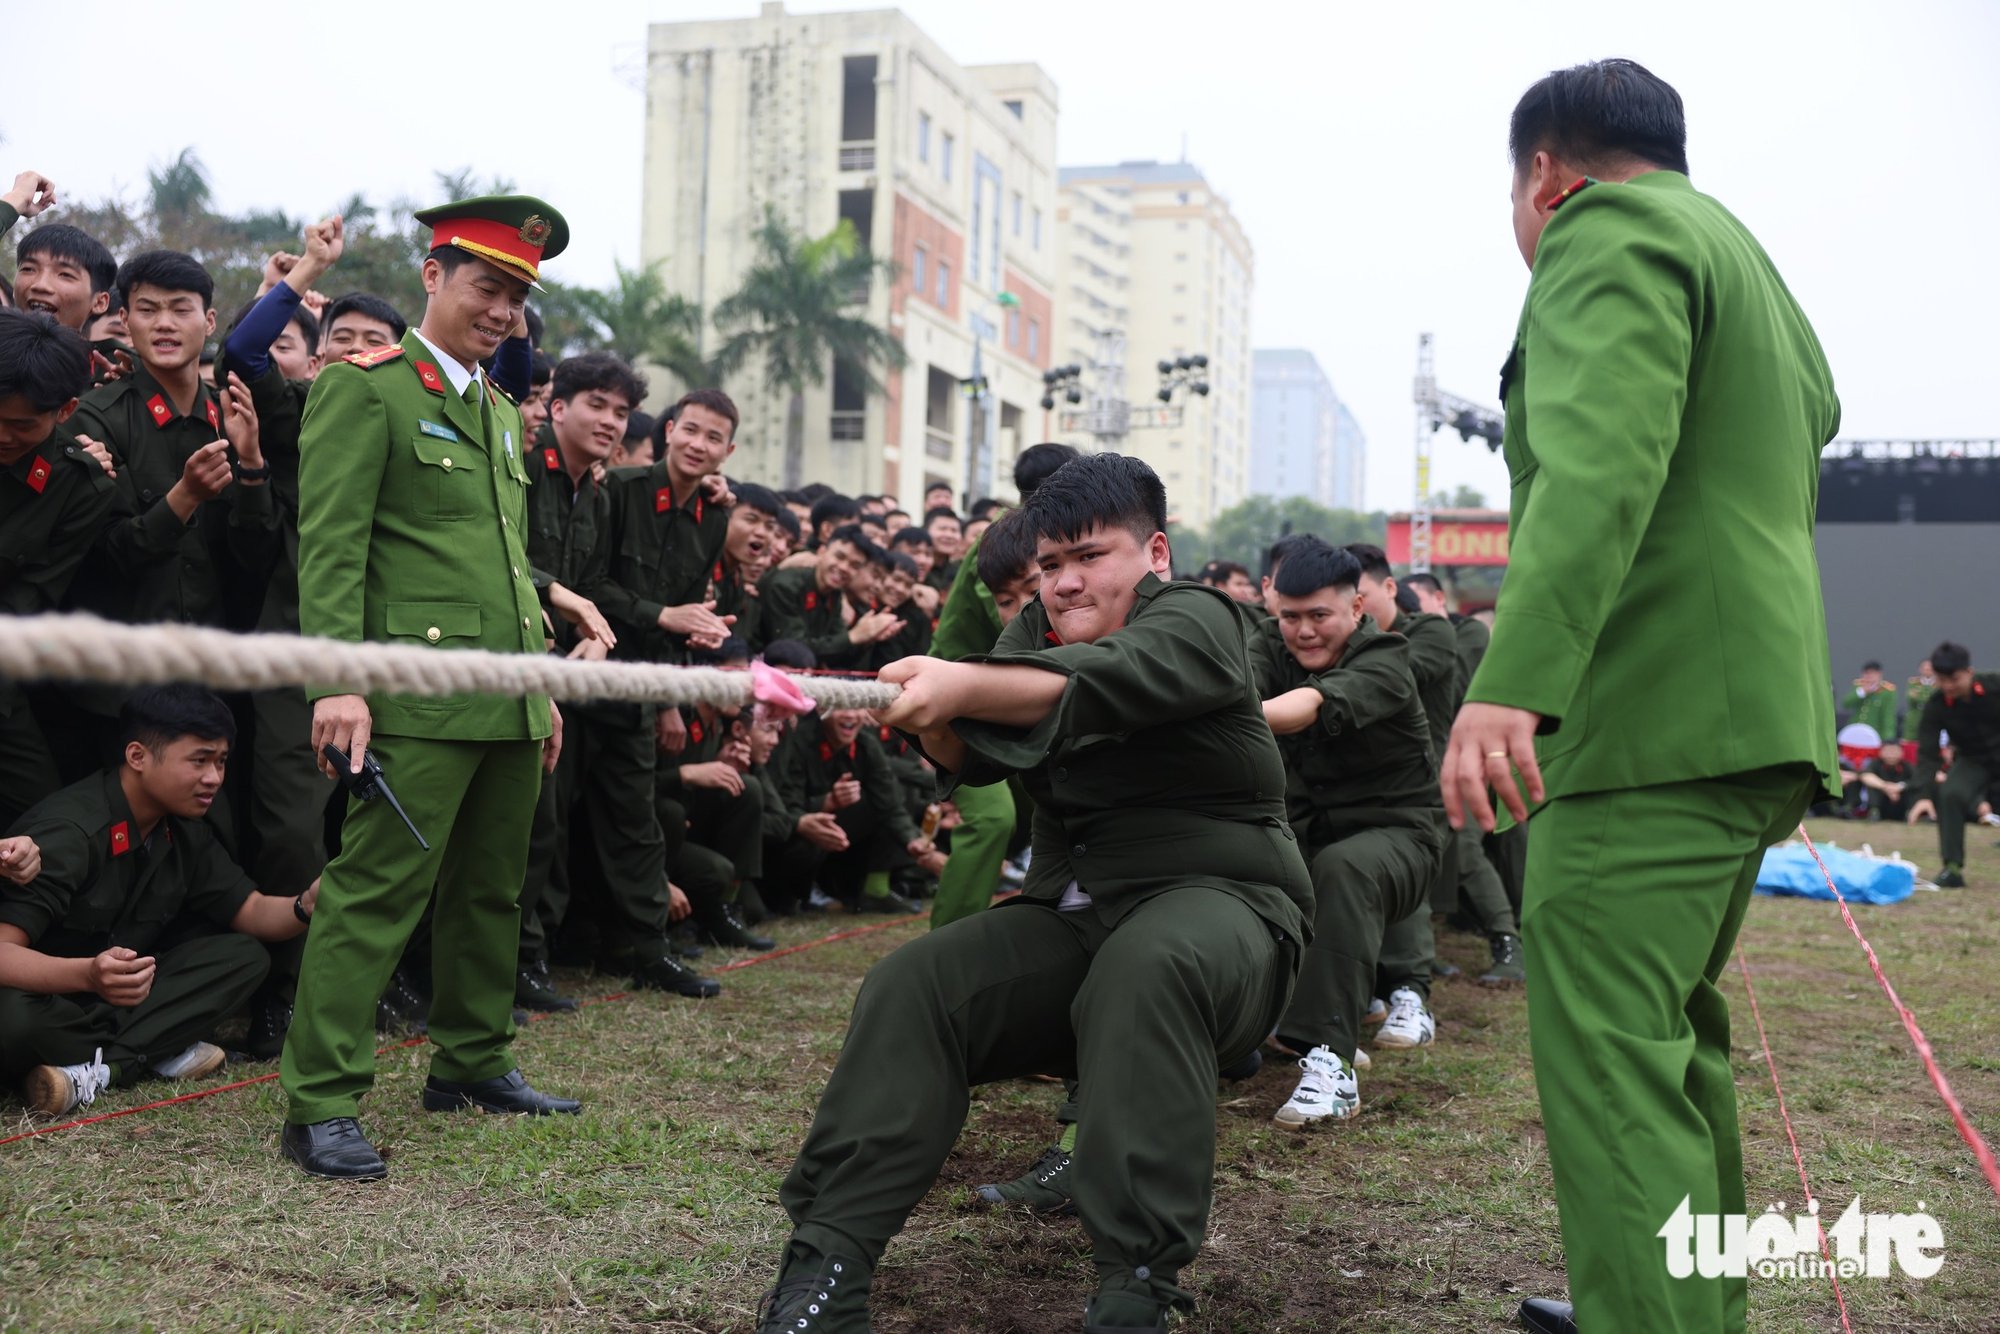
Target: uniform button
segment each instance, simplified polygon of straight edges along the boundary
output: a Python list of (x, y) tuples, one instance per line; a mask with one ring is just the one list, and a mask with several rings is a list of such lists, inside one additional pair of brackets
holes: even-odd
[(525, 617), (522, 620), (522, 624), (525, 630), (530, 626), (530, 619)]
[(443, 469), (450, 470), (453, 466), (453, 461), (449, 456), (442, 458), (441, 462)]
[(511, 567), (513, 577), (518, 579), (520, 576), (520, 572), (517, 565), (516, 567)]
[(1066, 781), (1068, 777), (1068, 772), (1066, 767), (1055, 769), (1054, 777), (1059, 781)]
[(1076, 844), (1072, 850), (1072, 856), (1079, 857), (1086, 855), (1087, 849), (1085, 844)]
[(427, 640), (433, 642), (437, 642), (441, 637), (441, 632), (438, 627), (432, 626), (427, 629), (425, 633)]

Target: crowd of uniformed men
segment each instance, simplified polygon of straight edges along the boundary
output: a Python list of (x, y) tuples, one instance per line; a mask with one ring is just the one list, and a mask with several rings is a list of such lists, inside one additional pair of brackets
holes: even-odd
[[(337, 217), (306, 228), (300, 253), (272, 257), (259, 295), (219, 331), (212, 278), (192, 256), (158, 249), (119, 260), (86, 232), (51, 219), (24, 230), (0, 322), (0, 597), (9, 615), (68, 609), (117, 620), (298, 633), (301, 619), (301, 434), (321, 369), (410, 363), (439, 404), (407, 443), (417, 520), (447, 525), (472, 461), (431, 362), (445, 359), (388, 301), (364, 291), (326, 298), (344, 242)], [(109, 1084), (211, 1074), (225, 1059), (213, 1036), (247, 1009), (248, 1029), (230, 1044), (257, 1060), (279, 1056), (291, 1026), (304, 934), (322, 872), (341, 846), (345, 798), (319, 752), (308, 691), (289, 687), (219, 698), (197, 687), (129, 689), (55, 682), (0, 687), (0, 1015), (0, 1075), (42, 1113), (66, 1112)], [(739, 414), (721, 389), (694, 389), (656, 419), (643, 412), (647, 380), (611, 353), (548, 360), (527, 308), (482, 372), (519, 410), (525, 529), (533, 640), (568, 657), (868, 673), (909, 654), (982, 655), (1036, 587), (1030, 552), (981, 563), (979, 539), (1004, 506), (930, 486), (918, 511), (887, 495), (843, 496), (817, 483), (784, 493), (725, 477)], [(549, 965), (575, 965), (694, 998), (719, 992), (697, 964), (704, 948), (769, 949), (760, 922), (804, 912), (913, 913), (931, 898), (934, 926), (974, 913), (1023, 874), (1026, 795), (1004, 783), (941, 801), (932, 768), (904, 736), (856, 710), (807, 715), (594, 702), (566, 707), (560, 754), (540, 787), (520, 890), (515, 1012), (572, 1010)], [(1479, 620), (1449, 614), (1435, 578), (1396, 581), (1381, 550), (1291, 537), (1274, 546), (1260, 590), (1239, 565), (1211, 565), (1199, 577), (1268, 613), (1253, 648), (1271, 694), (1337, 671), (1352, 718), (1297, 754), (1296, 795), (1324, 823), (1340, 881), (1368, 889), (1339, 897), (1320, 1007), (1344, 1017), (1303, 1021), (1284, 1039), (1303, 1055), (1325, 1047), (1349, 1088), (1359, 1035), (1342, 999), (1372, 998), (1384, 1045), (1429, 1043), (1433, 907), (1492, 939), (1491, 984), (1520, 980), (1518, 854), (1445, 828), (1435, 761), (1487, 631)], [(1274, 573), (1300, 551), (1330, 564), (1354, 605), (1294, 643), (1280, 635)], [(373, 1010), (384, 1031), (424, 1025), (436, 987), (427, 921), (410, 935)], [(391, 603), (385, 633), (447, 648), (478, 643), (477, 604)], [(0, 230), (48, 209), (55, 186), (31, 171), (0, 202)], [(1074, 455), (1052, 444), (1024, 452), (1014, 479), (1024, 494)], [(1340, 1106), (1312, 1078), (1280, 1117), (1299, 1124)], [(416, 775), (384, 761), (384, 779), (409, 804)], [(325, 469), (328, 502), (350, 469)]]

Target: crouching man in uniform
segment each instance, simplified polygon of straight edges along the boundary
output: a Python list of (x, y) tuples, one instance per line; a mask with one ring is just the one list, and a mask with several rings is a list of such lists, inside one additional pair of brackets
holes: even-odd
[(1075, 1195), (1101, 1277), (1084, 1319), (1085, 1330), (1164, 1329), (1168, 1308), (1189, 1303), (1176, 1278), (1199, 1250), (1211, 1199), (1217, 1071), (1251, 1053), (1285, 1010), (1310, 916), (1310, 880), (1283, 810), (1284, 772), (1246, 661), (1244, 614), (1218, 589), (1171, 582), (1163, 485), (1142, 461), (1107, 453), (1073, 461), (1052, 475), (1006, 523), (1027, 525), (1042, 574), (1041, 593), (1002, 634), (992, 654), (959, 662), (908, 657), (881, 672), (904, 692), (879, 718), (916, 736), (947, 782), (991, 783), (1018, 772), (1035, 800), (1032, 871), (1020, 898), (912, 941), (874, 967), (860, 990), (845, 1047), (781, 1197), (795, 1226), (757, 1328), (799, 1334), (866, 1330), (870, 1275), (887, 1244), (935, 1178), (967, 1114), (969, 1086), (1049, 1070), (1081, 1077)]

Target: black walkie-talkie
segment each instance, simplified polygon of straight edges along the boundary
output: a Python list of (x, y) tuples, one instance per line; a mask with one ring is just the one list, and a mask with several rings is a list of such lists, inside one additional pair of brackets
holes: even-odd
[(350, 756), (329, 742), (322, 749), (322, 753), (334, 768), (340, 785), (358, 800), (369, 801), (379, 797), (386, 801), (408, 828), (422, 849), (429, 851), (429, 844), (401, 806), (387, 782), (384, 773), (372, 754), (364, 752), (361, 771), (354, 774)]

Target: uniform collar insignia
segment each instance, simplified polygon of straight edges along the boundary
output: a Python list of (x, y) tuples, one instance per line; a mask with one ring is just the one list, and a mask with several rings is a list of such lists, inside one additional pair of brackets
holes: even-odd
[(421, 381), (426, 389), (441, 396), (445, 394), (444, 382), (437, 365), (427, 361), (415, 361), (414, 365)]
[(808, 612), (816, 609), (818, 602), (818, 595), (816, 590), (808, 589), (805, 594), (804, 599), (804, 607)]
[(543, 452), (545, 466), (550, 471), (557, 471), (560, 467), (560, 455), (555, 447), (545, 447)]
[(672, 507), (673, 501), (671, 489), (667, 487), (661, 487), (656, 490), (655, 501), (655, 514), (665, 513)]
[(26, 476), (25, 483), (29, 489), (39, 495), (44, 491), (50, 475), (50, 469), (48, 461), (36, 456)]
[(173, 410), (161, 394), (156, 393), (147, 402), (147, 406), (157, 425), (164, 426), (174, 415)]
[(109, 833), (111, 853), (114, 857), (124, 855), (132, 849), (128, 822), (120, 821), (111, 826)]
[(687, 729), (689, 741), (694, 744), (701, 744), (704, 736), (703, 726), (699, 718), (689, 721)]
[(1551, 212), (1555, 211), (1571, 198), (1587, 187), (1595, 183), (1593, 179), (1587, 177), (1580, 177), (1551, 201), (1549, 207)]

